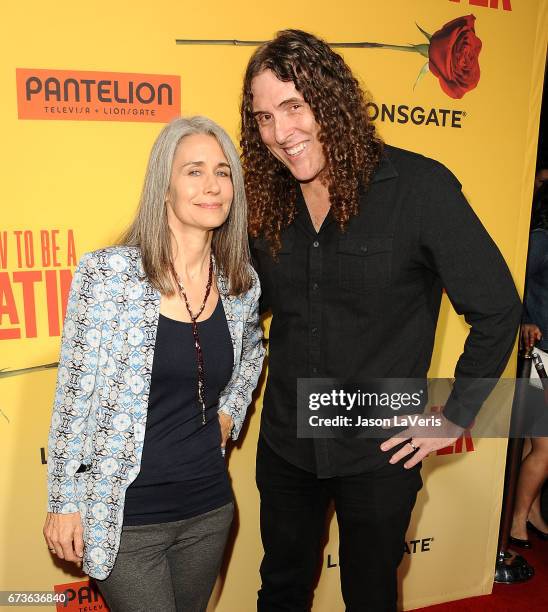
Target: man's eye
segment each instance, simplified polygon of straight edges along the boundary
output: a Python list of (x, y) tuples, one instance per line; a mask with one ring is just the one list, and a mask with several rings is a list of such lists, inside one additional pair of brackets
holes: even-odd
[(291, 106), (291, 110), (297, 110), (301, 108), (303, 106), (300, 104), (292, 104)]

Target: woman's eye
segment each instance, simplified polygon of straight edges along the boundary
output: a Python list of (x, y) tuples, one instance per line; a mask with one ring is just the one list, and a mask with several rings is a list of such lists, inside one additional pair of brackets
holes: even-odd
[(263, 115), (259, 115), (257, 118), (258, 123), (262, 125), (267, 124), (270, 120), (272, 116), (269, 114), (261, 114)]

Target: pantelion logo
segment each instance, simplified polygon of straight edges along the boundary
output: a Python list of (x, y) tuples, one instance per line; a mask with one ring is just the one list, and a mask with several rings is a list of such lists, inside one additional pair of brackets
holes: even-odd
[(180, 114), (180, 76), (87, 71), (35, 69), (17, 68), (16, 72), (18, 111), (18, 119), (152, 122), (166, 122)]
[(60, 594), (65, 594), (65, 601), (56, 605), (57, 611), (70, 612), (108, 612), (109, 608), (104, 600), (95, 583), (88, 580), (83, 581), (54, 585), (54, 592)]

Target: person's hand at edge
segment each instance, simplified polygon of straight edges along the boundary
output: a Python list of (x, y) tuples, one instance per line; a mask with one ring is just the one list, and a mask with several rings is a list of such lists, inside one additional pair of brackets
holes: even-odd
[(75, 563), (81, 568), (84, 549), (82, 521), (79, 512), (68, 513), (64, 514), (48, 512), (44, 526), (43, 533), (50, 552), (57, 555), (61, 559)]

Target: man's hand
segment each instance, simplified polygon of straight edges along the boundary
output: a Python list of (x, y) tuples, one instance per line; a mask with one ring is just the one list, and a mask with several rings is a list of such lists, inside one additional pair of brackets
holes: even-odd
[(382, 443), (380, 447), (382, 451), (387, 451), (407, 441), (397, 452), (393, 454), (389, 461), (390, 463), (394, 464), (411, 454), (414, 453), (412, 457), (403, 465), (407, 469), (411, 468), (421, 461), (432, 452), (453, 444), (462, 434), (465, 429), (451, 422), (442, 414), (442, 413), (434, 415), (441, 420), (441, 426), (416, 426), (410, 427), (400, 432), (395, 436)]
[(223, 412), (219, 412), (218, 416), (220, 424), (221, 434), (221, 446), (224, 450), (226, 444), (233, 426), (233, 421), (231, 416)]
[(542, 334), (538, 326), (534, 324), (523, 324), (521, 327), (521, 342), (523, 348), (532, 348), (535, 344), (538, 341), (542, 338)]
[(73, 562), (81, 567), (84, 549), (83, 534), (83, 530), (80, 513), (78, 512), (64, 514), (54, 513), (48, 513), (44, 524), (43, 533), (50, 552), (65, 560)]

